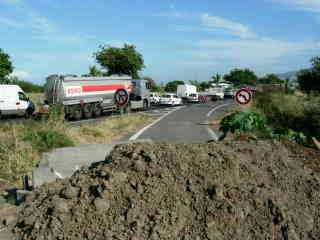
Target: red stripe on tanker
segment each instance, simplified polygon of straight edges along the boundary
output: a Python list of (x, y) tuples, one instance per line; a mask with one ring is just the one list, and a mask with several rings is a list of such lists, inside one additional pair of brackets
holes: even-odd
[(86, 86), (82, 86), (83, 93), (84, 92), (91, 92), (108, 91), (122, 89), (127, 88), (123, 85), (84, 85)]
[(126, 89), (129, 93), (132, 92), (132, 85), (114, 84), (110, 85), (90, 85), (78, 86), (66, 87), (66, 95), (69, 96), (77, 96), (86, 95), (99, 94), (103, 94), (107, 92), (111, 93), (114, 92), (119, 89)]

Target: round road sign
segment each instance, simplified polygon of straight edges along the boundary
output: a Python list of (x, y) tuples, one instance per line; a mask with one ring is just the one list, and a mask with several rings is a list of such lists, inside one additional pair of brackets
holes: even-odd
[(241, 88), (243, 89), (238, 90), (235, 95), (235, 99), (238, 104), (245, 105), (249, 103), (252, 99), (252, 94), (250, 90), (245, 88)]
[(115, 102), (118, 107), (122, 107), (126, 105), (127, 104), (129, 100), (129, 96), (128, 92), (124, 89), (120, 89), (116, 91), (115, 96)]

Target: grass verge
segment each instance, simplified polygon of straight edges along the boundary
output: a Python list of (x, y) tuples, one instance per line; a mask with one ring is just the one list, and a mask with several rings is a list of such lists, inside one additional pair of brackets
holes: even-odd
[(99, 143), (109, 143), (118, 140), (127, 135), (134, 132), (145, 125), (151, 122), (152, 118), (141, 114), (123, 115), (110, 118), (97, 122), (80, 126), (73, 126), (62, 120), (59, 114), (59, 109), (54, 109), (49, 119), (38, 121), (29, 120), (22, 123), (7, 123), (0, 126), (0, 181), (13, 184), (17, 184), (22, 175), (29, 174), (33, 168), (39, 161), (43, 152), (47, 152), (53, 149), (62, 147), (73, 146), (84, 144)]

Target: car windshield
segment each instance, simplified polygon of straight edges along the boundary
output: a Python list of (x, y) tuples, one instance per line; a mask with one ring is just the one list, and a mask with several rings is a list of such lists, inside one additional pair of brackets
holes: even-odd
[(173, 95), (166, 94), (161, 97), (166, 98), (171, 98), (172, 96)]

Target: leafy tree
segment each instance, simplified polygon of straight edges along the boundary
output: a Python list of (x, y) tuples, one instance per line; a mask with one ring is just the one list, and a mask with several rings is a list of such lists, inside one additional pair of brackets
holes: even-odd
[(150, 85), (151, 91), (155, 92), (159, 91), (159, 86), (157, 86), (156, 82), (150, 77), (146, 76), (144, 77), (143, 78), (143, 79), (148, 81), (149, 85)]
[(269, 74), (259, 79), (259, 82), (265, 84), (278, 84), (282, 83), (282, 81), (277, 75), (273, 74)]
[(308, 70), (303, 70), (297, 75), (298, 79), (298, 82), (301, 90), (306, 92), (309, 93), (313, 91), (316, 92), (320, 93), (320, 57), (316, 57), (311, 60), (312, 66), (312, 68)]
[(139, 78), (139, 73), (144, 67), (144, 62), (143, 57), (136, 49), (134, 45), (125, 44), (122, 48), (107, 46), (100, 46), (100, 48), (94, 55), (97, 62), (104, 68), (108, 71), (108, 75), (118, 74), (119, 75), (129, 75), (135, 78)]
[(219, 73), (216, 73), (216, 74), (212, 76), (213, 83), (217, 84), (221, 81), (222, 77)]
[(8, 79), (7, 76), (13, 72), (13, 67), (10, 58), (11, 57), (0, 48), (0, 84), (3, 83), (7, 83)]
[(235, 85), (255, 85), (257, 82), (258, 78), (254, 72), (248, 69), (235, 69), (230, 72), (230, 73), (225, 75), (224, 78), (225, 80), (230, 82), (234, 84)]
[(94, 77), (104, 76), (103, 75), (103, 73), (94, 65), (92, 66), (90, 66), (89, 69), (89, 76)]
[(189, 81), (190, 83), (191, 84), (197, 87), (197, 90), (201, 92), (206, 91), (206, 89), (210, 88), (211, 87), (211, 83), (209, 82), (200, 82), (195, 80), (191, 80)]
[(177, 86), (179, 85), (183, 85), (184, 83), (184, 82), (179, 80), (175, 80), (175, 81), (168, 82), (165, 86), (165, 91), (170, 92), (176, 92), (177, 90)]

